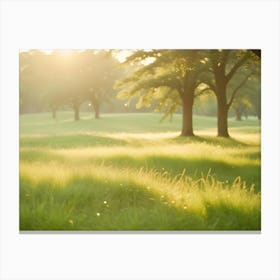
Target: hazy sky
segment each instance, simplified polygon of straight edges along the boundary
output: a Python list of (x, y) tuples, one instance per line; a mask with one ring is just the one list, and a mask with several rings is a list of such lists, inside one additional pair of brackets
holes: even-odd
[[(113, 52), (113, 55), (121, 62), (125, 61), (125, 58), (130, 55), (133, 51), (134, 50), (124, 49), (122, 50), (117, 50)], [(62, 55), (68, 56), (69, 55), (70, 55), (73, 50), (78, 51), (82, 51), (86, 49), (37, 49), (39, 50), (46, 53), (47, 54), (49, 54), (56, 50), (60, 51)], [(32, 49), (20, 49), (20, 52), (23, 52), (31, 50)]]

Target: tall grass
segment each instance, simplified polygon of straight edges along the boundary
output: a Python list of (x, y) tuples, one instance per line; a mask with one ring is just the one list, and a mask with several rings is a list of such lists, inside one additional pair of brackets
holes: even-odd
[(107, 115), (99, 122), (92, 120), (89, 115), (84, 115), (84, 121), (75, 124), (69, 117), (69, 113), (60, 114), (61, 120), (54, 122), (45, 114), (20, 117), (20, 230), (259, 230), (261, 226), (260, 187), (260, 148), (258, 122), (251, 120), (235, 128), (234, 137), (230, 139), (220, 139), (212, 135), (215, 123), (212, 118), (196, 118), (195, 122), (206, 124), (198, 137), (184, 138), (178, 136), (179, 116), (174, 122), (163, 125), (159, 122), (159, 115), (152, 114)]

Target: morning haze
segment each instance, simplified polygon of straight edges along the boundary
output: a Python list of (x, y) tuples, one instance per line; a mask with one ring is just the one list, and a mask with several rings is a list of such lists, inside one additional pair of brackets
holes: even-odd
[(152, 49), (124, 50), (33, 50), (19, 51), (20, 170), (20, 230), (88, 230), (92, 231), (131, 230), (261, 230), (261, 169), (260, 134), (261, 104), (261, 50)]

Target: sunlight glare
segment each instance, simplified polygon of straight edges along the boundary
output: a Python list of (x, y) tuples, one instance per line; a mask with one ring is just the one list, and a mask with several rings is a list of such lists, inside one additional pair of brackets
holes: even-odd
[(74, 52), (74, 50), (68, 49), (59, 49), (61, 50), (57, 50), (60, 55), (64, 58), (68, 58), (72, 56)]

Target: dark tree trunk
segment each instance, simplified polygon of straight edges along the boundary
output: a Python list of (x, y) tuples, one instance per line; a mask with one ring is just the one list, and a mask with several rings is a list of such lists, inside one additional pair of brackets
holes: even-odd
[(74, 119), (75, 121), (79, 121), (80, 119), (80, 113), (79, 115), (80, 112), (79, 111), (80, 107), (79, 109), (79, 104), (75, 104), (73, 105), (74, 113)]
[(231, 105), (235, 97), (236, 91), (233, 92), (228, 104), (227, 101), (227, 85), (233, 77), (238, 69), (244, 64), (249, 57), (248, 52), (242, 57), (232, 66), (230, 71), (226, 75), (226, 70), (228, 63), (229, 56), (231, 51), (227, 50), (223, 50), (218, 56), (218, 60), (214, 58), (212, 67), (213, 69), (215, 80), (215, 84), (214, 88), (217, 99), (218, 119), (218, 136), (223, 137), (229, 137), (228, 128), (228, 112)]
[(182, 130), (181, 135), (184, 136), (194, 136), (193, 129), (193, 97), (189, 97), (187, 100), (183, 100), (183, 105), (182, 124)]
[(97, 102), (92, 102), (95, 114), (95, 119), (99, 119), (100, 117), (100, 104)]
[(218, 100), (218, 124), (217, 122), (218, 130), (218, 136), (221, 137), (229, 137), (228, 128), (228, 106), (225, 99), (224, 98), (220, 98), (220, 100)]
[(228, 113), (229, 107), (227, 103), (227, 98), (226, 93), (227, 83), (224, 74), (218, 72), (215, 77), (216, 79), (216, 88), (217, 108), (217, 125), (218, 135), (216, 136), (223, 137), (229, 137), (228, 128)]
[(219, 84), (221, 85), (217, 85), (217, 91), (216, 93), (218, 109), (218, 136), (223, 137), (229, 137), (228, 128), (228, 111), (229, 107), (227, 103), (226, 90), (226, 84), (224, 83)]

